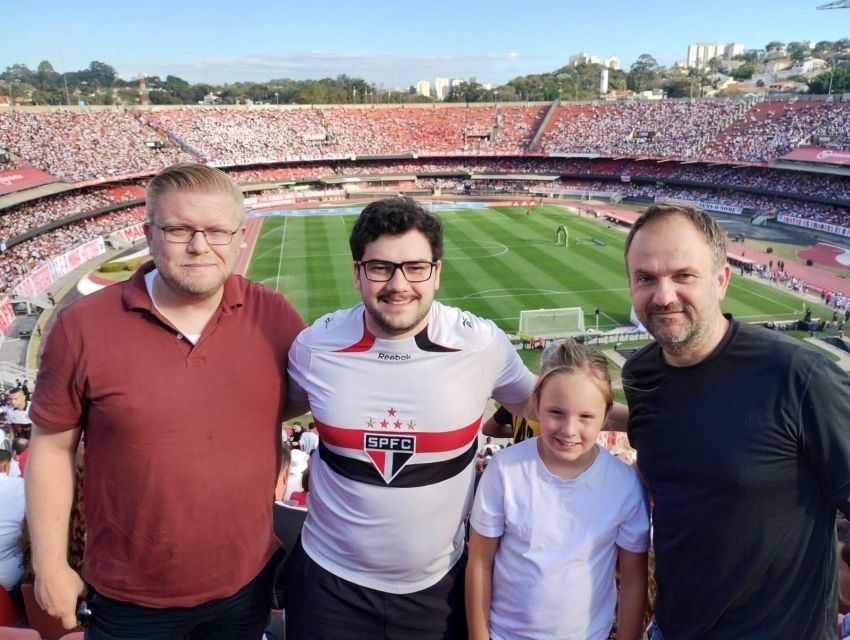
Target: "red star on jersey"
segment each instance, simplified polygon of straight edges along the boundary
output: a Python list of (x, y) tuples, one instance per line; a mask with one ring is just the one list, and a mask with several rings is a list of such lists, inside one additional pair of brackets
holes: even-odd
[(389, 424), (387, 420), (385, 419), (383, 419), (380, 423), (380, 424), (383, 429), (387, 429)]
[(402, 424), (400, 420), (396, 420), (393, 424), (394, 424), (396, 430), (400, 430)]
[(387, 412), (389, 416), (393, 417), (396, 415), (397, 411), (393, 408), (391, 407)]

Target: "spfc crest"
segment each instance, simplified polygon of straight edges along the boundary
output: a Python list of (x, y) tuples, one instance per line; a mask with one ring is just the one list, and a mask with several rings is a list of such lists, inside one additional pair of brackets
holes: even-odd
[(416, 452), (416, 435), (404, 435), (378, 432), (366, 433), (364, 435), (364, 450), (370, 458), (375, 467), (387, 484), (391, 482), (413, 456)]

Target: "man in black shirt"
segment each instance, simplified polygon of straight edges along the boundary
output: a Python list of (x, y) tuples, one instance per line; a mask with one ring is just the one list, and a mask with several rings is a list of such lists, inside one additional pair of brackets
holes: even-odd
[(658, 592), (654, 640), (784, 638), (823, 640), (835, 638), (837, 614), (835, 508), (850, 516), (850, 378), (814, 349), (778, 333), (744, 324), (721, 312), (720, 305), (730, 281), (730, 269), (726, 262), (725, 234), (709, 215), (687, 204), (654, 204), (633, 226), (626, 243), (626, 261), (632, 298), (638, 318), (657, 340), (630, 358), (623, 372), (630, 412), (629, 437), (638, 454), (638, 464), (654, 500), (653, 520)]

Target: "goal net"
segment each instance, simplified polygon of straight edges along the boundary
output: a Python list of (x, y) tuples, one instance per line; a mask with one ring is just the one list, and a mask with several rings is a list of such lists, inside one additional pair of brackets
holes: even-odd
[(584, 313), (580, 307), (545, 309), (531, 310), (520, 310), (519, 333), (541, 338), (561, 338), (585, 333)]

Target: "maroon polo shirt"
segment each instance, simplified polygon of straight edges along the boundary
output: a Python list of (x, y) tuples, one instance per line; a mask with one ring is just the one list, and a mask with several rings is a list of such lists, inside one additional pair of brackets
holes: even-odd
[(278, 293), (236, 275), (226, 280), (222, 302), (194, 347), (154, 308), (145, 286), (144, 273), (153, 268), (151, 263), (127, 281), (82, 298), (61, 311), (45, 345), (31, 411), (32, 421), (45, 430), (62, 431), (84, 426), (86, 437), (85, 466), (85, 504), (87, 531), (83, 578), (107, 597), (151, 607), (188, 607), (233, 594), (257, 575), (276, 548), (272, 531), (272, 506), (279, 459), (281, 414), (286, 398), (287, 350), (305, 323), (289, 302)]

